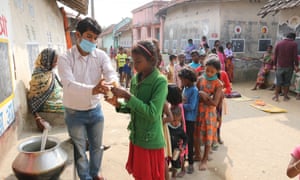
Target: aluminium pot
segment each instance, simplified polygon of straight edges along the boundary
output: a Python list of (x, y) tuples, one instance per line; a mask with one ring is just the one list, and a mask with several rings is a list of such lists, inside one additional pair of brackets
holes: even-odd
[(66, 165), (67, 159), (67, 155), (65, 151), (60, 147), (60, 141), (56, 138), (49, 136), (47, 139), (45, 149), (41, 151), (40, 149), (41, 147), (42, 137), (36, 137), (31, 138), (21, 143), (18, 147), (19, 153), (13, 162), (12, 168), (16, 176), (19, 180), (57, 180), (64, 169)]

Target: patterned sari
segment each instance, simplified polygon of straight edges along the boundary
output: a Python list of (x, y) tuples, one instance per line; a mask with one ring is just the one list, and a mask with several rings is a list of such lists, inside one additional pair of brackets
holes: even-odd
[(265, 54), (264, 54), (263, 58), (263, 62), (262, 66), (259, 71), (257, 77), (256, 83), (260, 86), (264, 84), (265, 84), (265, 80), (267, 76), (272, 68), (273, 64), (273, 62), (272, 57), (273, 59), (272, 53), (267, 53)]
[[(52, 109), (51, 104), (53, 105), (55, 100), (53, 99), (62, 99), (61, 93), (59, 96), (59, 89), (57, 89), (58, 82), (56, 82), (56, 76), (54, 72), (52, 70), (52, 66), (55, 56), (55, 52), (53, 49), (47, 48), (42, 51), (39, 55), (35, 62), (35, 67), (32, 75), (31, 80), (29, 83), (30, 87), (28, 94), (28, 103), (31, 109), (31, 112), (34, 113), (42, 111), (44, 111), (44, 109)], [(62, 103), (59, 104), (61, 104), (59, 109), (63, 109)], [(47, 107), (43, 108), (45, 104)], [(47, 102), (49, 99), (50, 98), (50, 102)]]

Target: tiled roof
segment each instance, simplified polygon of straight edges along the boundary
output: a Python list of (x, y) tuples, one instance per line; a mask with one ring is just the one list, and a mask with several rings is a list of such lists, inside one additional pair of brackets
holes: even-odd
[(127, 31), (131, 29), (132, 21), (130, 21), (124, 25), (119, 29), (115, 32), (115, 34), (119, 34), (119, 33)]
[(61, 3), (84, 15), (87, 15), (88, 14), (88, 10), (89, 0), (57, 0)]
[(192, 0), (173, 0), (171, 1), (167, 4), (161, 8), (159, 10), (156, 14), (157, 15), (164, 15), (169, 8), (174, 7), (180, 5), (184, 3), (194, 1)]
[(262, 18), (271, 13), (274, 15), (280, 11), (281, 10), (285, 9), (294, 8), (300, 6), (300, 0), (269, 0), (261, 9), (258, 13), (258, 16), (261, 16)]

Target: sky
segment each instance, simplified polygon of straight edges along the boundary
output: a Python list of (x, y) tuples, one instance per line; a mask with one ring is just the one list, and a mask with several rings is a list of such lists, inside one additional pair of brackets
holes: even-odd
[[(153, 0), (94, 0), (94, 6), (95, 18), (102, 27), (107, 27), (112, 24), (116, 24), (120, 22), (123, 18), (129, 17), (132, 18), (132, 14), (131, 11), (143, 5), (152, 1)], [(90, 11), (89, 9), (89, 13), (90, 15)]]

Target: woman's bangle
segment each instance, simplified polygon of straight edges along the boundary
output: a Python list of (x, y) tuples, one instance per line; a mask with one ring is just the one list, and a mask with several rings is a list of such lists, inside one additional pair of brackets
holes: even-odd
[(300, 172), (300, 170), (297, 166), (297, 163), (295, 163), (293, 167), (294, 167), (294, 169), (298, 172)]

